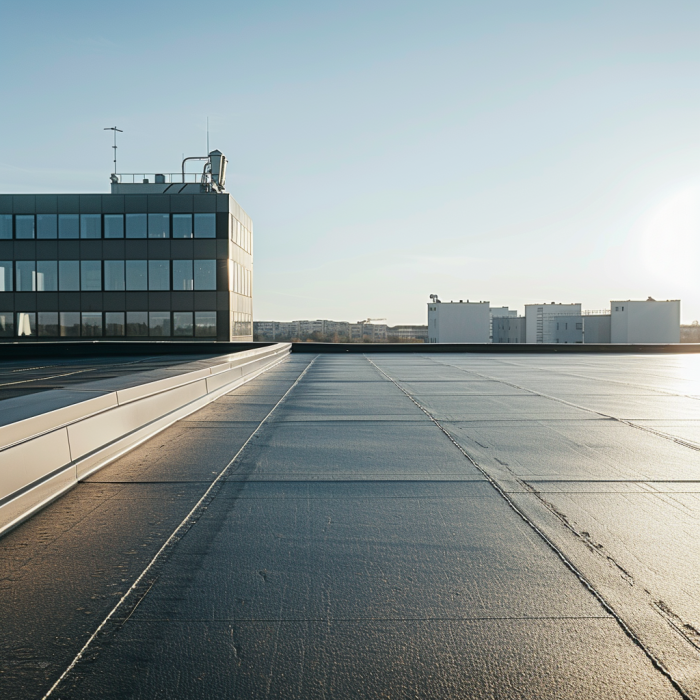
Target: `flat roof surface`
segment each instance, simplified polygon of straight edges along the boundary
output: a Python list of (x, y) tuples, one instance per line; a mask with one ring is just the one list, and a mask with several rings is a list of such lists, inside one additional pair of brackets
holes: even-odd
[(34, 394), (55, 389), (67, 388), (89, 382), (143, 372), (184, 363), (206, 359), (206, 356), (196, 355), (186, 356), (147, 355), (130, 357), (104, 357), (60, 359), (0, 360), (0, 401), (7, 399)]
[(39, 698), (62, 678), (50, 698), (497, 698), (620, 699), (700, 697), (700, 589), (696, 583), (700, 551), (700, 356), (429, 354), (297, 355), (174, 425), (85, 480), (71, 492), (0, 540), (0, 697)]

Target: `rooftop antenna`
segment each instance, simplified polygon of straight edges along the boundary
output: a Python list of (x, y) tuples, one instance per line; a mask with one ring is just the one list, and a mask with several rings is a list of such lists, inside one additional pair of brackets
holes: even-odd
[(113, 147), (114, 151), (114, 173), (116, 176), (117, 164), (117, 132), (123, 133), (124, 132), (115, 126), (113, 127), (107, 127), (102, 130), (112, 130), (114, 133), (114, 143)]
[(209, 153), (210, 152), (209, 143), (209, 119), (207, 116), (207, 151), (205, 152)]

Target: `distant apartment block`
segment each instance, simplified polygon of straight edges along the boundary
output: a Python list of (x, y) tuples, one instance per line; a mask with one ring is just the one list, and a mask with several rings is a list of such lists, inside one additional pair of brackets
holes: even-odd
[(163, 339), (252, 340), (253, 222), (225, 189), (226, 158), (215, 150), (208, 155), (201, 174), (162, 174), (112, 175), (111, 194), (0, 195), (0, 337), (10, 340), (90, 339)]
[(362, 321), (356, 323), (318, 319), (316, 320), (300, 320), (287, 322), (273, 321), (256, 321), (253, 325), (255, 338), (261, 340), (322, 339), (326, 342), (344, 341), (357, 342), (387, 342), (390, 328), (385, 324)]

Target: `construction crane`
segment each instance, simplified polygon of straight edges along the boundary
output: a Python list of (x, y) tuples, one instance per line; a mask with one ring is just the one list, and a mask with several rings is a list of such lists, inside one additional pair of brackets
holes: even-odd
[(358, 322), (361, 323), (370, 323), (376, 321), (385, 321), (388, 319), (384, 318), (368, 318), (363, 321)]

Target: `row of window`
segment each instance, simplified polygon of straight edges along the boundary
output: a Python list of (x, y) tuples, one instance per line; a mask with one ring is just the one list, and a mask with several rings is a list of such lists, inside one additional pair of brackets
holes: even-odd
[(0, 215), (0, 239), (72, 239), (171, 238), (185, 239), (192, 238), (216, 238), (216, 213), (191, 214), (145, 213), (130, 214), (58, 214)]
[(216, 337), (216, 312), (210, 311), (184, 312), (158, 312), (131, 311), (127, 312), (42, 312), (0, 313), (0, 337), (124, 337)]
[(167, 291), (216, 290), (216, 260), (59, 260), (34, 261), (0, 261), (0, 292), (111, 291)]

